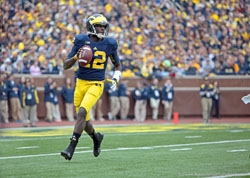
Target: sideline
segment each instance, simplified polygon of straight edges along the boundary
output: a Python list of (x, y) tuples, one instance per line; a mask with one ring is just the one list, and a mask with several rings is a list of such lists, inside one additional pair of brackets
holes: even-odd
[[(164, 132), (168, 131), (172, 132), (185, 131), (192, 131), (196, 130), (203, 131), (207, 130), (212, 131), (229, 129), (232, 130), (237, 130), (236, 134), (240, 130), (247, 131), (245, 130), (250, 130), (250, 124), (207, 124), (209, 125), (203, 124), (182, 124), (178, 125), (158, 124), (148, 124), (128, 125), (124, 124), (126, 125), (108, 125), (96, 127), (97, 132), (102, 132), (106, 134), (115, 133), (133, 133), (160, 132)], [(71, 127), (65, 126), (67, 127), (56, 127), (34, 128), (30, 129), (24, 128), (10, 129), (0, 130), (0, 140), (6, 138), (30, 137), (51, 136), (60, 136), (71, 135), (72, 133), (73, 128)]]
[[(204, 145), (221, 144), (231, 143), (246, 142), (250, 142), (250, 139), (245, 139), (243, 140), (227, 140), (211, 142), (204, 142), (196, 143), (180, 144), (168, 145), (164, 145), (148, 147), (134, 147), (109, 149), (106, 149), (102, 150), (102, 152), (117, 151), (137, 150), (153, 149), (162, 148), (170, 148), (174, 147), (191, 146)], [(51, 153), (49, 154), (44, 154), (30, 155), (16, 156), (4, 157), (0, 157), (0, 160), (16, 159), (21, 158), (40, 157), (51, 156), (61, 155), (58, 153)], [(81, 151), (75, 152), (75, 154), (84, 153), (88, 153), (94, 151), (92, 150), (89, 150), (85, 151)]]

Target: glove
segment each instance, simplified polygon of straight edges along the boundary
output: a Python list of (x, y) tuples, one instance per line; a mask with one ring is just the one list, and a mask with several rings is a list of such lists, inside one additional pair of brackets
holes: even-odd
[(107, 81), (111, 83), (111, 90), (114, 92), (116, 90), (117, 84), (116, 80), (114, 79), (107, 79)]
[(111, 83), (111, 90), (114, 91), (116, 90), (117, 84), (119, 81), (121, 77), (121, 71), (117, 70), (114, 72), (114, 75), (112, 81), (111, 79), (107, 79), (107, 81)]

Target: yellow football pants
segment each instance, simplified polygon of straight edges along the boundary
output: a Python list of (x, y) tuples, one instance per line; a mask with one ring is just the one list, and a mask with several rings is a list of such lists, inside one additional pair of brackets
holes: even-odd
[(79, 79), (77, 79), (75, 91), (74, 96), (74, 104), (76, 108), (76, 112), (78, 113), (80, 107), (81, 107), (85, 108), (87, 112), (86, 120), (87, 122), (90, 118), (89, 117), (89, 112), (90, 110), (98, 100), (101, 96), (103, 92), (104, 85), (104, 81), (87, 81)]

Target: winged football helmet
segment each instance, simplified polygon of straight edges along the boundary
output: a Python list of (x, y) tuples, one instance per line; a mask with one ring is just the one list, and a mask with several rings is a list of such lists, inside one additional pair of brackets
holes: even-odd
[[(91, 16), (87, 19), (86, 26), (88, 34), (96, 35), (99, 38), (105, 38), (103, 37), (108, 36), (109, 28), (109, 24), (106, 18), (107, 17), (105, 17), (101, 14), (95, 14)], [(96, 24), (105, 26), (105, 30), (104, 34), (100, 34), (96, 32), (95, 25), (98, 25)]]

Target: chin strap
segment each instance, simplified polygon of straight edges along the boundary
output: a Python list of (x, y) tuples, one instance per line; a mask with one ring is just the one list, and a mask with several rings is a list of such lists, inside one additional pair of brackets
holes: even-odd
[(102, 38), (106, 37), (106, 35), (100, 34), (89, 32), (87, 32), (88, 34), (95, 35), (99, 38), (101, 39)]

